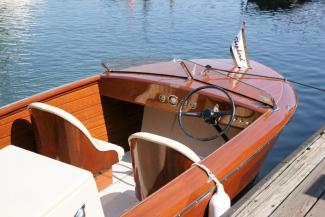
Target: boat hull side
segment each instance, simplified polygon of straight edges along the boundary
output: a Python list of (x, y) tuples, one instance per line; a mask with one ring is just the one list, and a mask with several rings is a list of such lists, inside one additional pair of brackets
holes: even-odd
[(104, 113), (99, 92), (98, 83), (99, 76), (95, 76), (90, 78), (89, 78), (47, 91), (0, 108), (0, 149), (10, 144), (12, 144), (29, 150), (36, 151), (34, 134), (32, 129), (30, 112), (27, 107), (30, 103), (37, 102), (42, 102), (59, 107), (71, 113), (84, 123), (94, 137), (108, 141), (108, 135), (105, 122)]

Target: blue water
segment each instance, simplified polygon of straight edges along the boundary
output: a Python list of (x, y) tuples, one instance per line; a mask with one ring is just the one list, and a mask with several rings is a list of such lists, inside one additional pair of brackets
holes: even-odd
[[(279, 71), (288, 78), (325, 88), (325, 72), (324, 68), (325, 58), (325, 1), (321, 0), (306, 1), (302, 4), (295, 4), (280, 8), (270, 8), (258, 5), (253, 1), (226, 0), (222, 1), (209, 0), (54, 0), (0, 0), (0, 107), (7, 104), (45, 90), (102, 72), (100, 65), (102, 61), (108, 62), (113, 67), (118, 67), (176, 58), (230, 58), (229, 45), (239, 29), (244, 17), (247, 22), (247, 39), (250, 57)], [(325, 94), (295, 85), (299, 99), (298, 109), (294, 117), (284, 130), (266, 161), (261, 173), (261, 177), (298, 146), (316, 130), (325, 124)]]

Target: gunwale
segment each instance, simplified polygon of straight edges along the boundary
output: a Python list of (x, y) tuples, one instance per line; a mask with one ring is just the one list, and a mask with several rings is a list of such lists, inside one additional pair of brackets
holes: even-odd
[(100, 75), (97, 75), (90, 77), (77, 81), (57, 87), (37, 94), (23, 99), (9, 104), (2, 107), (0, 107), (0, 117), (1, 119), (12, 114), (13, 112), (17, 112), (26, 108), (30, 103), (34, 102), (41, 101), (45, 102), (53, 98), (55, 98), (61, 95), (69, 93), (82, 88), (84, 87), (92, 84), (98, 82)]

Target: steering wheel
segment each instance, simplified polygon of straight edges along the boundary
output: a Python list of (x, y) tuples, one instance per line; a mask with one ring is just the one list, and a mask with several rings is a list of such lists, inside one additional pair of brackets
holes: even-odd
[[(226, 90), (220, 87), (213, 85), (206, 85), (208, 86), (203, 86), (195, 89), (188, 93), (188, 94), (182, 102), (179, 108), (178, 117), (178, 121), (181, 128), (186, 135), (194, 139), (201, 141), (208, 141), (213, 140), (222, 135), (226, 142), (228, 139), (225, 133), (229, 128), (234, 120), (235, 112), (235, 106), (234, 102), (232, 98)], [(228, 103), (231, 110), (219, 110), (217, 103), (213, 108), (207, 108), (202, 111), (198, 112), (185, 112), (184, 110), (186, 106), (188, 101), (191, 97), (193, 95), (199, 91), (205, 89), (215, 89), (223, 93), (228, 99)], [(202, 118), (207, 124), (213, 125), (216, 129), (217, 133), (212, 136), (208, 137), (199, 137), (191, 133), (184, 127), (183, 118), (185, 116), (194, 117), (198, 118)], [(218, 120), (223, 116), (226, 116), (230, 115), (229, 121), (222, 130), (218, 124)]]

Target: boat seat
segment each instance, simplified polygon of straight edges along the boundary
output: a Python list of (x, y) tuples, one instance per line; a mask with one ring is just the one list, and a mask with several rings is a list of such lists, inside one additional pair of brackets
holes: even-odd
[(128, 139), (130, 147), (133, 171), (136, 187), (135, 186), (136, 195), (139, 200), (142, 200), (163, 186), (188, 169), (189, 169), (194, 162), (199, 162), (200, 160), (199, 156), (194, 153), (190, 148), (174, 140), (154, 134), (143, 132), (138, 132), (131, 135)]
[(75, 117), (71, 114), (59, 108), (46, 104), (37, 102), (29, 105), (31, 112), (32, 121), (37, 147), (37, 151), (41, 154), (90, 171), (95, 174), (107, 169), (111, 169), (111, 166), (119, 161), (124, 156), (124, 149), (117, 145), (93, 138), (84, 125)]

